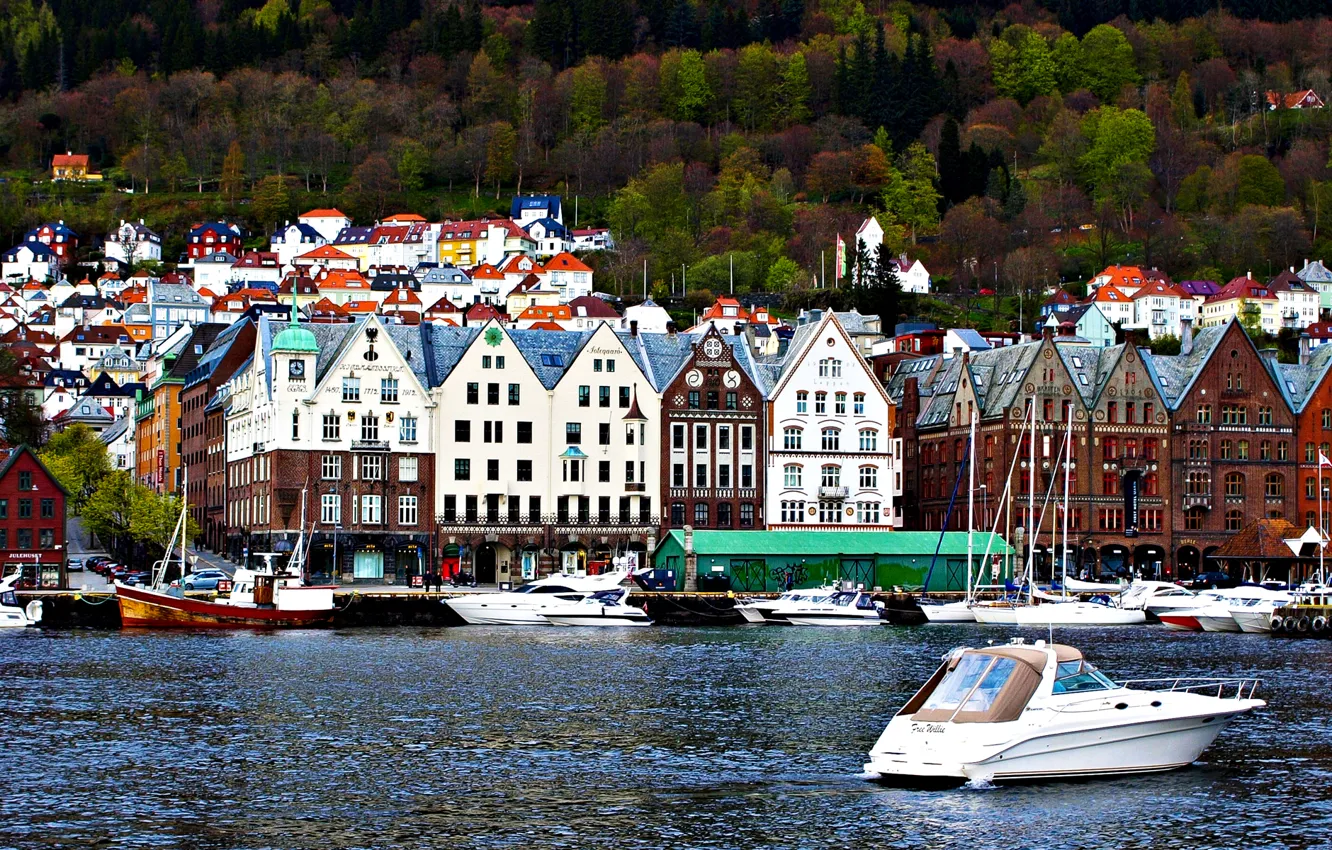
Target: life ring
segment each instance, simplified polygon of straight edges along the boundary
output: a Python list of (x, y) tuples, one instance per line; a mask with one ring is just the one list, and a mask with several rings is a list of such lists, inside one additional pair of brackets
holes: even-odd
[(1306, 615), (1299, 618), (1296, 625), (1296, 631), (1302, 634), (1307, 633), (1311, 626), (1311, 619)]
[(1273, 634), (1279, 634), (1284, 633), (1284, 617), (1274, 614), (1270, 616), (1270, 629)]
[(1322, 636), (1326, 632), (1328, 623), (1327, 618), (1321, 614), (1312, 618), (1311, 625), (1312, 632), (1316, 635)]

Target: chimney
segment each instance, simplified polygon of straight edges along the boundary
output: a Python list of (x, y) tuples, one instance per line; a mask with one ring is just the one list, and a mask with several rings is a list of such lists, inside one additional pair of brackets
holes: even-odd
[(1246, 272), (1246, 278), (1250, 280), (1252, 280), (1252, 274), (1251, 270), (1250, 270)]
[(1261, 357), (1266, 360), (1276, 364), (1278, 357), (1278, 349), (1274, 347), (1270, 347), (1268, 348), (1264, 348), (1259, 351)]
[(1193, 321), (1191, 317), (1181, 317), (1181, 336), (1180, 355), (1186, 355), (1191, 354), (1193, 347)]
[(1042, 338), (1048, 340), (1052, 340), (1058, 328), (1058, 323), (1053, 312), (1042, 327)]
[(1311, 339), (1309, 333), (1305, 332), (1299, 336), (1299, 356), (1298, 361), (1300, 365), (1308, 365), (1310, 357), (1311, 345)]
[(673, 338), (677, 333), (677, 328), (676, 323), (672, 321), (668, 321), (667, 326), (667, 333)]
[(964, 352), (964, 347), (960, 346), (954, 346), (952, 350), (952, 356), (956, 357), (961, 356)]
[(631, 337), (638, 337), (638, 320), (630, 320), (630, 329)]

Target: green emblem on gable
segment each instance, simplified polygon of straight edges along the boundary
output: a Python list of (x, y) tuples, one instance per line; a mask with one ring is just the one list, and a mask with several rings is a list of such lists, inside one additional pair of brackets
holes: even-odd
[(485, 332), (485, 342), (492, 347), (498, 346), (502, 343), (503, 337), (502, 331), (496, 327), (492, 327)]

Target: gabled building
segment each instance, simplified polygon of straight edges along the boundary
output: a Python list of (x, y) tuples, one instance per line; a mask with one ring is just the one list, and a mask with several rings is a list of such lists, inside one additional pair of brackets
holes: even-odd
[(189, 286), (181, 284), (154, 283), (149, 285), (147, 297), (148, 321), (151, 326), (153, 339), (163, 339), (171, 335), (175, 330), (183, 325), (199, 326), (209, 320), (211, 305)]
[(294, 258), (327, 244), (329, 240), (314, 225), (299, 221), (294, 224), (287, 222), (276, 230), (270, 237), (270, 251), (277, 259), (279, 267), (292, 264)]
[(134, 442), (136, 450), (135, 475), (139, 481), (163, 493), (180, 493), (182, 482), (181, 391), (187, 377), (217, 337), (227, 327), (219, 324), (203, 324), (192, 329), (183, 326), (156, 351), (146, 389), (139, 394), (134, 414), (135, 422)]
[(162, 241), (160, 236), (145, 225), (141, 218), (137, 223), (121, 219), (119, 226), (106, 235), (104, 249), (105, 258), (116, 260), (130, 267), (140, 262), (160, 262), (162, 258)]
[(1251, 324), (1266, 334), (1275, 336), (1281, 328), (1280, 301), (1268, 284), (1255, 280), (1250, 272), (1232, 280), (1214, 295), (1206, 299), (1199, 314), (1202, 327), (1223, 326), (1233, 318)]
[(335, 208), (330, 209), (317, 209), (311, 210), (298, 216), (298, 223), (312, 227), (326, 243), (334, 241), (342, 230), (352, 224), (350, 217)]
[(191, 228), (186, 238), (188, 259), (192, 262), (223, 250), (234, 257), (241, 255), (243, 248), (241, 243), (242, 233), (238, 225), (220, 221), (198, 224)]
[(231, 282), (242, 287), (250, 287), (262, 284), (278, 284), (284, 276), (284, 265), (278, 253), (270, 252), (250, 251), (239, 258), (232, 266)]
[(1152, 339), (1164, 336), (1179, 336), (1182, 331), (1182, 319), (1196, 323), (1197, 318), (1194, 303), (1191, 297), (1174, 285), (1159, 281), (1148, 281), (1132, 297), (1134, 316), (1130, 327), (1146, 330)]
[(571, 247), (566, 249), (574, 253), (582, 253), (598, 251), (616, 251), (615, 243), (609, 228), (589, 228), (575, 229), (571, 231)]
[(1296, 514), (1294, 446), (1296, 416), (1286, 400), (1287, 392), (1278, 384), (1273, 363), (1260, 354), (1235, 317), (1222, 324), (1210, 326), (1194, 335), (1186, 323), (1179, 356), (1142, 355), (1156, 390), (1168, 406), (1172, 428), (1170, 461), (1172, 554), (1178, 576), (1210, 568), (1205, 558), (1256, 517), (1287, 518)]
[(59, 266), (59, 258), (51, 248), (39, 242), (23, 242), (6, 252), (0, 256), (0, 276), (14, 284), (21, 284), (31, 280), (44, 281), (55, 276)]
[[(230, 251), (222, 250), (192, 259), (189, 267), (192, 274), (192, 286), (197, 292), (206, 289), (216, 292), (227, 292), (233, 280), (233, 267), (240, 257)], [(110, 297), (116, 297), (118, 293), (103, 287), (103, 293)], [(128, 286), (126, 281), (121, 287)]]
[(1315, 260), (1311, 261), (1306, 259), (1302, 268), (1295, 273), (1299, 278), (1319, 291), (1320, 295), (1320, 316), (1327, 312), (1332, 310), (1332, 271), (1327, 268), (1321, 260)]
[[(1312, 351), (1302, 344), (1299, 363), (1267, 363), (1274, 372), (1278, 386), (1295, 415), (1295, 436), (1291, 449), (1297, 470), (1289, 483), (1295, 490), (1296, 508), (1288, 519), (1302, 530), (1306, 528), (1326, 528), (1326, 519), (1332, 507), (1332, 470), (1320, 470), (1318, 453), (1332, 458), (1332, 380), (1328, 377), (1332, 369), (1332, 347), (1324, 346)], [(1319, 517), (1320, 505), (1324, 515)]]
[(573, 251), (574, 245), (570, 232), (563, 224), (550, 218), (541, 218), (520, 226), (536, 244), (536, 256), (548, 256)]
[[(767, 453), (765, 391), (761, 371), (739, 338), (723, 336), (714, 328), (697, 337), (668, 336), (653, 342), (672, 358), (663, 362), (679, 365), (662, 392), (662, 406), (661, 497), (668, 528), (762, 529), (769, 521), (766, 510)], [(679, 353), (669, 351), (673, 342), (681, 348)]]
[(832, 312), (818, 321), (797, 328), (783, 361), (768, 381), (767, 409), (768, 429), (767, 510), (769, 527), (901, 527), (901, 443), (894, 438), (895, 414), (885, 389)]
[(511, 200), (510, 219), (521, 228), (531, 223), (545, 219), (551, 220), (563, 226), (561, 197), (557, 195), (518, 195)]
[(1100, 311), (1111, 325), (1118, 327), (1131, 326), (1134, 322), (1135, 313), (1134, 302), (1130, 296), (1113, 284), (1108, 283), (1098, 287), (1094, 293), (1088, 297), (1087, 302), (1096, 305)]
[(57, 259), (57, 264), (63, 266), (73, 260), (75, 251), (79, 243), (79, 236), (61, 220), (43, 224), (29, 231), (24, 238), (25, 243), (37, 243), (47, 246), (55, 255)]
[(67, 492), (29, 446), (22, 445), (11, 449), (0, 468), (0, 561), (6, 565), (17, 565), (23, 574), (23, 580), (28, 587), (58, 588), (67, 587), (65, 533)]
[(1129, 266), (1113, 265), (1107, 267), (1100, 273), (1092, 277), (1088, 284), (1089, 291), (1094, 292), (1107, 285), (1116, 287), (1121, 294), (1130, 298), (1136, 294), (1138, 290), (1146, 284), (1151, 276), (1138, 266)]
[(53, 181), (92, 182), (102, 181), (102, 174), (91, 170), (90, 165), (90, 157), (86, 154), (73, 154), (71, 150), (64, 154), (55, 154), (52, 158), (51, 176)]
[(1269, 283), (1269, 289), (1276, 295), (1281, 328), (1292, 329), (1304, 329), (1318, 320), (1320, 313), (1320, 292), (1313, 284), (1309, 284), (1296, 275), (1293, 266), (1275, 276)]

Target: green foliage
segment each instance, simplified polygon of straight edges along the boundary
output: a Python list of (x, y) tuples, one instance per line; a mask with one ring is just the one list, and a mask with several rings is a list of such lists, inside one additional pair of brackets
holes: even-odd
[(1181, 340), (1178, 336), (1167, 334), (1154, 338), (1149, 341), (1149, 347), (1153, 354), (1161, 356), (1179, 355), (1181, 348)]
[(606, 81), (601, 68), (597, 63), (590, 62), (581, 65), (572, 72), (572, 81), (570, 111), (570, 118), (575, 132), (584, 133), (593, 133), (605, 123), (603, 113), (606, 95)]
[(424, 187), (431, 167), (431, 154), (422, 143), (414, 139), (406, 139), (398, 146), (394, 166), (401, 186), (404, 191), (418, 191)]
[(279, 175), (269, 175), (260, 180), (255, 188), (252, 208), (255, 217), (266, 230), (271, 229), (291, 216), (291, 201), (285, 178)]
[(1081, 89), (1087, 85), (1086, 62), (1082, 43), (1072, 33), (1064, 32), (1057, 38), (1051, 51), (1051, 57), (1054, 65), (1055, 79), (1059, 90), (1066, 94)]
[(1090, 141), (1090, 147), (1080, 160), (1086, 182), (1095, 188), (1108, 188), (1116, 176), (1121, 165), (1128, 163), (1145, 163), (1155, 146), (1155, 131), (1150, 119), (1141, 111), (1136, 109), (1121, 110), (1112, 106), (1105, 106), (1088, 113), (1082, 123), (1082, 131)]
[(1023, 25), (1016, 25), (1006, 29), (1001, 37), (991, 42), (990, 55), (995, 88), (1000, 94), (1025, 103), (1037, 96), (1050, 93), (1056, 86), (1056, 65), (1048, 43), (1040, 34)]
[(1238, 205), (1253, 204), (1267, 206), (1278, 206), (1285, 202), (1286, 186), (1279, 170), (1265, 157), (1258, 155), (1246, 155), (1239, 160), (1238, 185), (1235, 193)]
[(132, 504), (132, 494), (136, 488), (148, 489), (134, 482), (129, 472), (124, 470), (115, 470), (102, 477), (94, 490), (85, 501), (80, 512), (85, 529), (97, 537), (104, 545), (113, 546), (115, 541), (129, 538)]
[(75, 424), (60, 432), (53, 434), (40, 454), (41, 460), (69, 494), (68, 508), (72, 515), (79, 514), (83, 504), (96, 489), (101, 480), (112, 470), (106, 446), (87, 425)]
[(659, 69), (661, 98), (669, 113), (684, 121), (701, 121), (706, 115), (712, 101), (712, 93), (702, 56), (697, 50), (686, 50), (679, 52), (671, 52), (662, 57)]
[(913, 243), (918, 236), (932, 233), (938, 229), (940, 196), (934, 187), (935, 169), (934, 157), (922, 143), (912, 143), (899, 160), (900, 169), (890, 166), (886, 185), (881, 197), (885, 209), (908, 229)]
[(1138, 77), (1133, 50), (1127, 39), (1119, 29), (1108, 24), (1102, 24), (1095, 27), (1084, 36), (1082, 43), (1086, 84), (1104, 103), (1111, 103), (1117, 98), (1123, 85), (1137, 83)]
[(785, 126), (800, 124), (808, 120), (810, 116), (808, 104), (811, 89), (806, 60), (803, 53), (795, 52), (785, 61), (776, 95), (777, 105), (777, 115), (780, 123)]

